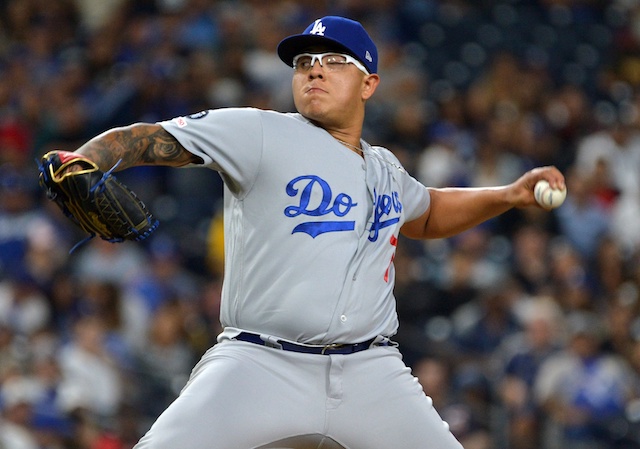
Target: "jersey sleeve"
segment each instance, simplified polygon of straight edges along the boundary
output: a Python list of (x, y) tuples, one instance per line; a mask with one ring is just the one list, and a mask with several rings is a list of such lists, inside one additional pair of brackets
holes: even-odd
[(220, 172), (231, 191), (237, 193), (248, 190), (255, 179), (258, 172), (263, 149), (263, 134), (261, 113), (258, 109), (248, 108), (224, 108), (205, 111), (192, 115), (177, 117), (170, 120), (158, 122), (164, 129), (175, 137), (186, 150), (203, 159), (204, 165)]
[(421, 216), (430, 206), (430, 194), (426, 187), (413, 177), (407, 174), (406, 173), (403, 192), (404, 192), (404, 202), (406, 209), (405, 213), (407, 222), (414, 220)]
[(430, 195), (428, 189), (420, 182), (408, 173), (394, 154), (388, 149), (381, 147), (374, 147), (381, 153), (388, 164), (395, 168), (396, 178), (402, 188), (402, 195), (403, 211), (405, 215), (405, 223), (418, 218), (427, 210), (430, 205)]

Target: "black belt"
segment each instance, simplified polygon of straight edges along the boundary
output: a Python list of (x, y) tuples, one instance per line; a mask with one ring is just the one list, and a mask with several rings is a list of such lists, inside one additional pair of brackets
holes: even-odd
[[(322, 346), (320, 345), (304, 345), (273, 338), (264, 338), (257, 334), (246, 332), (241, 332), (234, 339), (243, 341), (284, 350), (303, 353), (328, 355), (337, 354), (350, 354), (369, 349), (376, 339), (374, 338), (364, 342), (352, 344), (331, 344)], [(389, 340), (384, 340), (376, 344), (376, 346), (391, 346), (393, 343)]]

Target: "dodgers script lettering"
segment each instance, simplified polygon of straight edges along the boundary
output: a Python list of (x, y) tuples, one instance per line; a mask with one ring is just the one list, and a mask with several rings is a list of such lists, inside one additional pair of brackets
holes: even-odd
[[(345, 217), (351, 209), (357, 205), (350, 196), (345, 193), (338, 193), (334, 198), (332, 190), (328, 183), (317, 175), (304, 175), (295, 178), (289, 182), (286, 188), (286, 192), (289, 196), (298, 198), (300, 204), (286, 207), (283, 214), (288, 217), (295, 217), (301, 215), (316, 217), (332, 214), (338, 217)], [(355, 221), (350, 221), (322, 221), (301, 223), (294, 228), (292, 233), (303, 232), (315, 237), (322, 233), (355, 230)], [(317, 201), (312, 204), (313, 198)]]
[[(300, 216), (319, 217), (331, 215), (337, 218), (346, 217), (351, 210), (358, 205), (351, 196), (345, 193), (339, 193), (335, 195), (327, 181), (316, 175), (305, 175), (294, 178), (286, 185), (286, 194), (298, 200), (297, 204), (286, 207), (284, 211), (285, 216), (291, 218)], [(374, 189), (374, 197), (373, 218), (369, 232), (368, 239), (373, 242), (378, 240), (381, 229), (391, 226), (399, 222), (402, 209), (402, 204), (396, 191), (386, 194), (380, 194)], [(314, 238), (321, 234), (329, 232), (350, 231), (355, 229), (355, 220), (328, 220), (303, 222), (294, 227), (291, 234), (300, 232), (308, 234)]]
[(374, 188), (374, 221), (370, 229), (369, 236), (369, 241), (377, 241), (380, 229), (393, 225), (399, 222), (400, 218), (398, 216), (384, 220), (382, 219), (388, 216), (393, 212), (400, 214), (402, 210), (402, 204), (399, 198), (398, 192), (392, 192), (392, 195), (383, 194), (379, 196)]

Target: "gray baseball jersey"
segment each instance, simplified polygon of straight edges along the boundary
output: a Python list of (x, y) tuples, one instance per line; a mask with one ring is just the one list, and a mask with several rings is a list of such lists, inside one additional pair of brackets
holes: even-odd
[(214, 346), (201, 359), (178, 398), (162, 414), (134, 449), (264, 449), (268, 448), (385, 449), (462, 449), (404, 363), (397, 347), (375, 345), (353, 354), (310, 354), (272, 348), (240, 339), (241, 331), (308, 344), (355, 343), (392, 336), (398, 326), (392, 289), (394, 281), (393, 258), (400, 226), (424, 213), (431, 202), (427, 189), (407, 174), (390, 151), (363, 143), (364, 159), (298, 114), (287, 114), (251, 109), (224, 109), (201, 113), (160, 123), (189, 151), (201, 157), (207, 166), (219, 172), (225, 181), (225, 238), (226, 262), (221, 317), (225, 329)]
[(364, 159), (343, 145), (323, 129), (315, 126), (298, 114), (285, 114), (254, 109), (221, 109), (175, 119), (161, 123), (186, 149), (204, 159), (206, 165), (220, 172), (225, 181), (226, 263), (221, 315), (223, 326), (278, 336), (304, 343), (360, 342), (379, 335), (388, 336), (395, 334), (397, 323), (393, 294), (394, 272), (392, 263), (399, 230), (403, 223), (423, 214), (429, 205), (429, 192), (404, 170), (395, 156), (384, 148), (370, 146), (363, 142)]

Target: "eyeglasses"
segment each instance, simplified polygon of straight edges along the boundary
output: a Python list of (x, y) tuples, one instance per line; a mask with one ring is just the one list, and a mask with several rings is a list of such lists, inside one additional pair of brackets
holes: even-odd
[(302, 53), (293, 58), (293, 69), (299, 72), (307, 72), (311, 70), (317, 60), (320, 64), (320, 66), (331, 72), (335, 72), (342, 71), (349, 64), (353, 64), (360, 70), (369, 76), (368, 70), (364, 66), (364, 65), (350, 55), (337, 53), (322, 53), (318, 54)]

